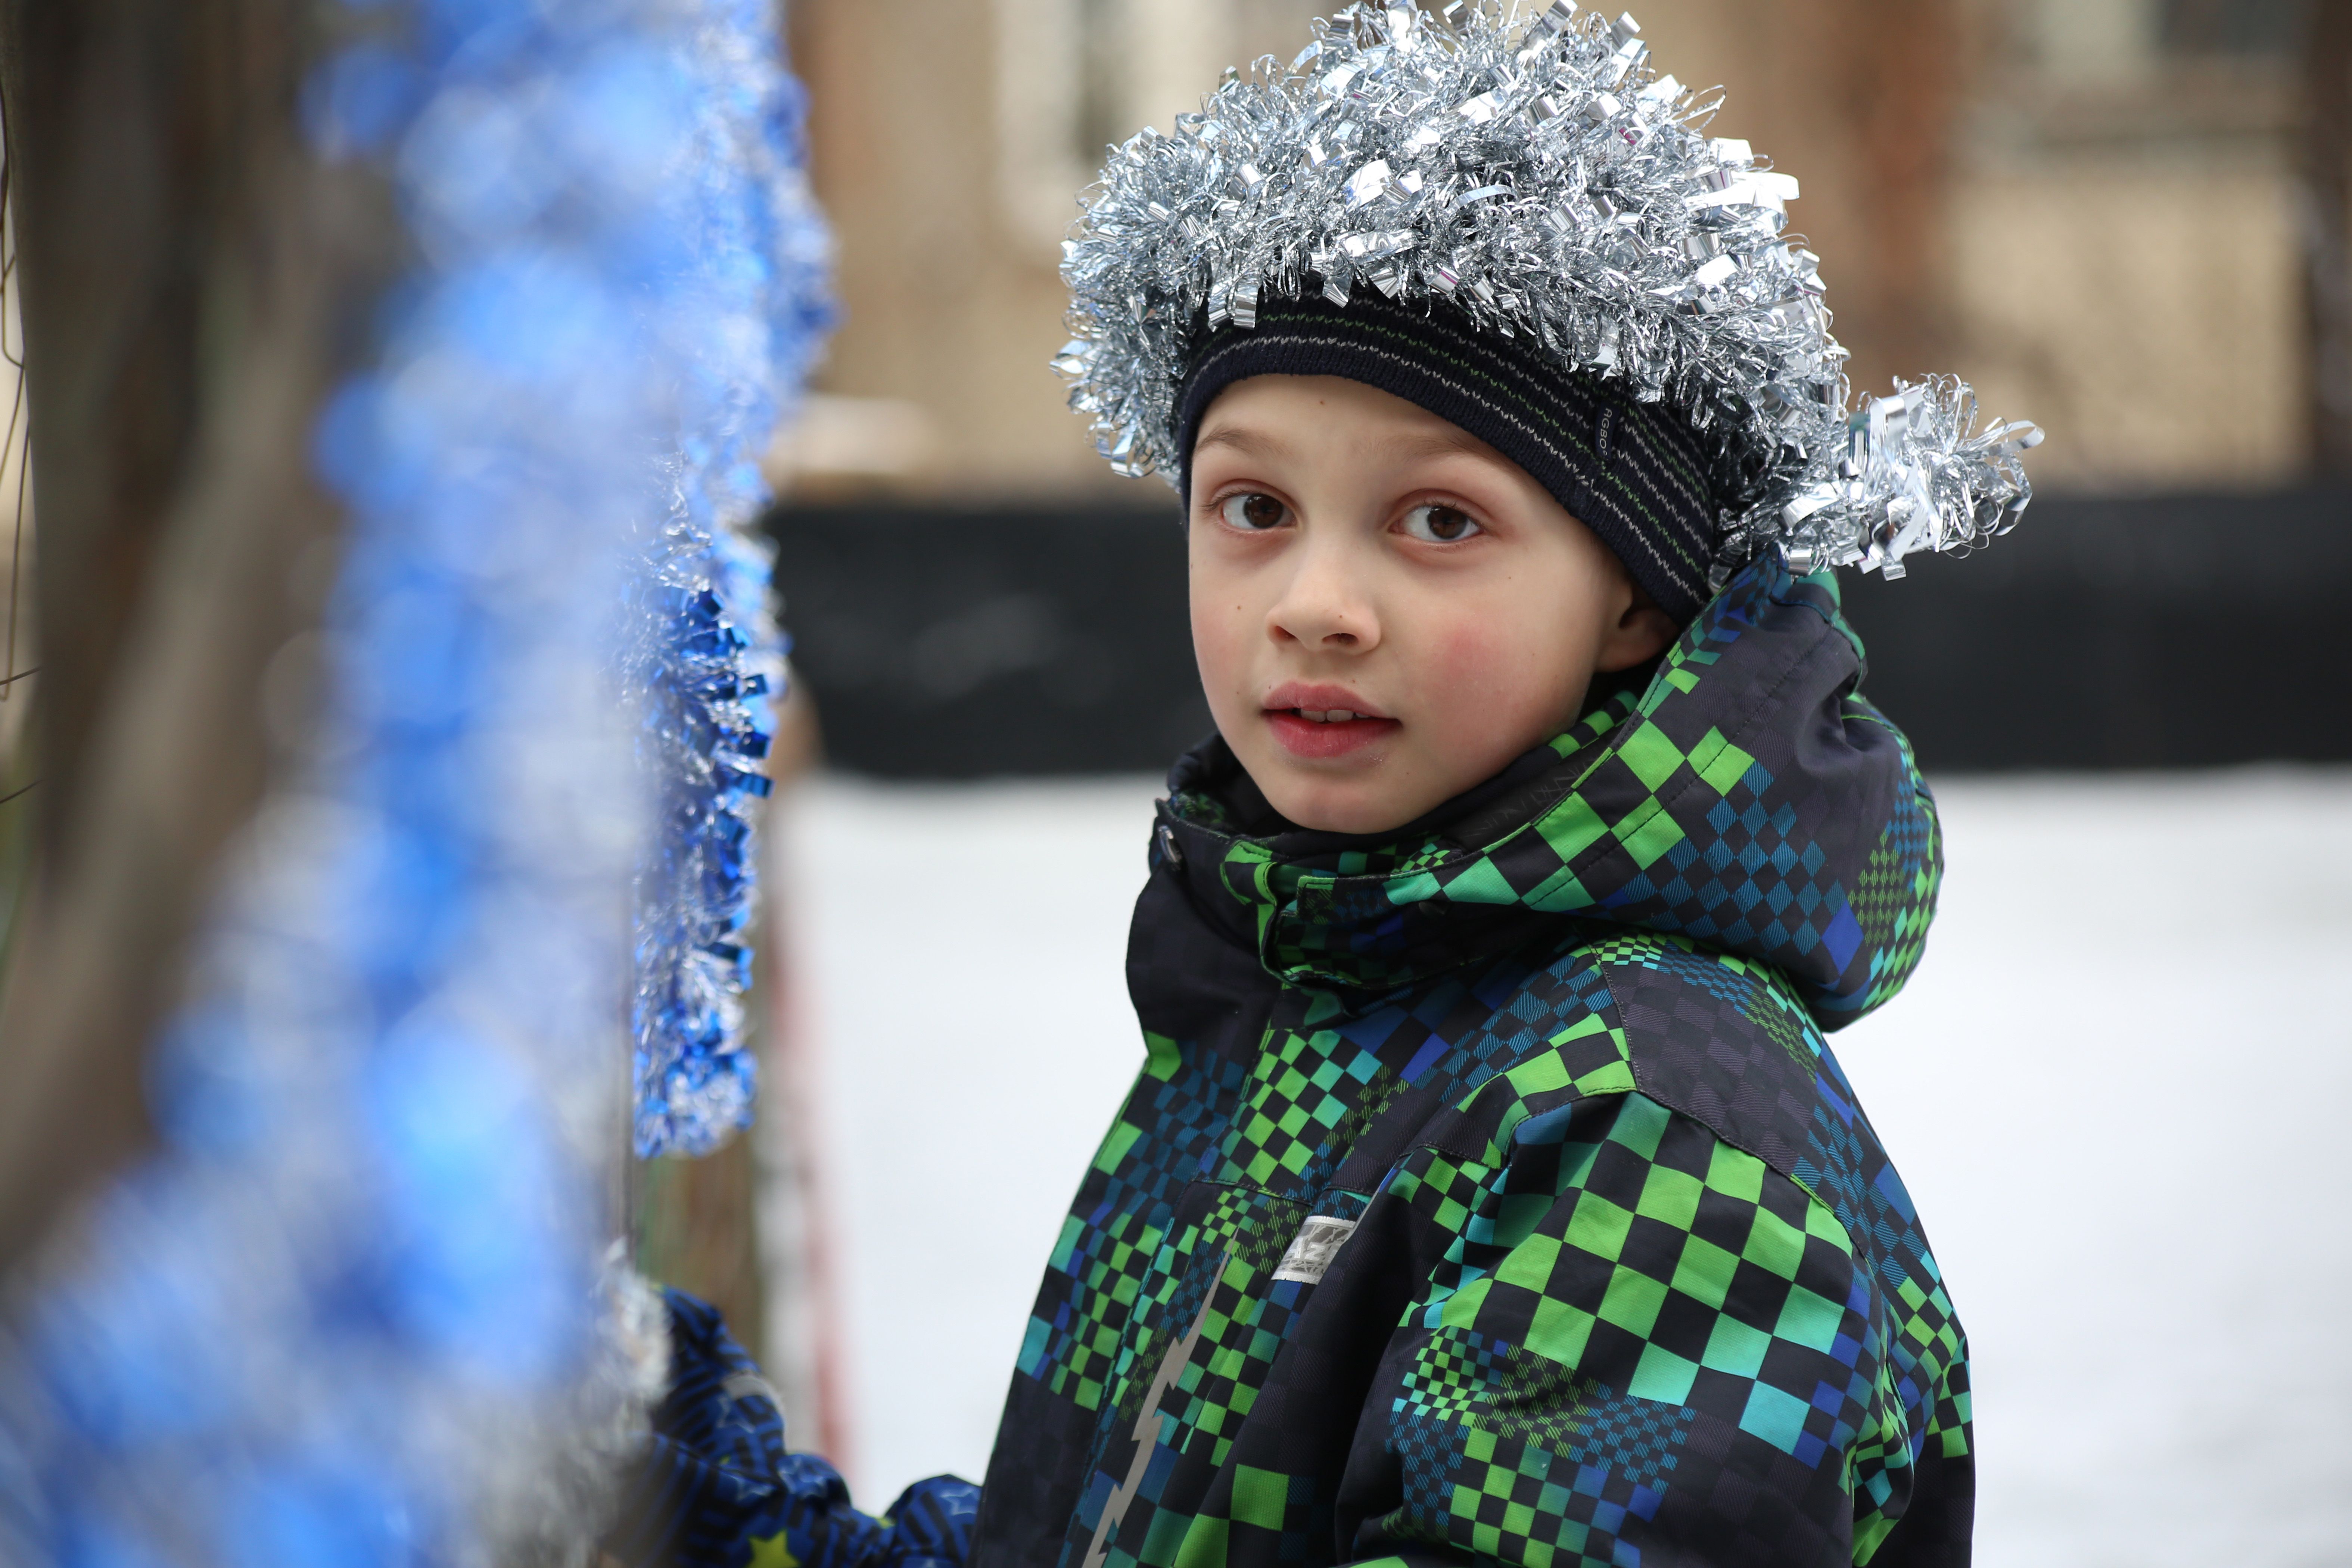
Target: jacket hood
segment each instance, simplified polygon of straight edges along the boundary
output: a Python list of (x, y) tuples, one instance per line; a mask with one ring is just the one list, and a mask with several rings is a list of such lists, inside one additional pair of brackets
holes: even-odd
[(1862, 644), (1843, 620), (1831, 574), (1797, 578), (1769, 557), (1738, 573), (1664, 654), (1645, 685), (1613, 691), (1572, 728), (1477, 787), (1395, 833), (1360, 837), (1296, 829), (1273, 816), (1220, 738), (1196, 748), (1171, 772), (1154, 856), (1176, 851), (1181, 878), (1200, 911), (1291, 984), (1386, 990), (1510, 947), (1631, 929), (1678, 937), (1772, 966), (1792, 984), (1824, 1029), (1841, 1026), (1891, 998), (1918, 963), (1941, 872), (1940, 836), (1931, 797), (1903, 735), (1856, 692), (1865, 668)]

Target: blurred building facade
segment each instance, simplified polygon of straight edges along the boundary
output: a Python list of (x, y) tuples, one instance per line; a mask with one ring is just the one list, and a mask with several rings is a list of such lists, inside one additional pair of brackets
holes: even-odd
[[(2047, 486), (2098, 489), (2264, 487), (2294, 480), (2309, 455), (2311, 350), (2298, 221), (2301, 55), (2305, 0), (1651, 0), (1635, 12), (1662, 64), (1687, 81), (1727, 86), (1719, 130), (1751, 140), (1804, 184), (1790, 221), (1819, 250), (1858, 390), (1883, 390), (1893, 374), (1952, 370), (1974, 381), (1992, 411), (2035, 418), (2051, 433), (2035, 471)], [(776, 454), (798, 492), (997, 503), (1058, 497), (1160, 500), (1164, 492), (1108, 476), (1045, 364), (1065, 336), (1057, 245), (1105, 143), (1193, 106), (1227, 64), (1297, 53), (1320, 5), (1294, 0), (792, 0), (792, 52), (810, 91), (815, 180), (837, 233), (843, 322), (808, 416)]]

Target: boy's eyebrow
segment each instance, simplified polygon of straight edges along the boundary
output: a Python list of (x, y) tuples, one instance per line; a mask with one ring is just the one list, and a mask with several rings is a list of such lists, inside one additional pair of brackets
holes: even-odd
[[(1492, 453), (1486, 444), (1466, 432), (1449, 430), (1419, 434), (1383, 443), (1384, 450), (1410, 457), (1438, 457), (1458, 455), (1486, 457)], [(1196, 438), (1195, 450), (1215, 446), (1227, 447), (1253, 456), (1292, 456), (1292, 447), (1276, 435), (1241, 426), (1219, 426)]]
[(1202, 434), (1195, 441), (1195, 450), (1215, 446), (1228, 447), (1250, 455), (1291, 455), (1291, 447), (1276, 436), (1244, 426), (1219, 426)]
[(1492, 454), (1492, 448), (1485, 442), (1465, 431), (1449, 427), (1404, 437), (1384, 445), (1388, 450), (1410, 457), (1436, 457), (1464, 455), (1484, 458)]

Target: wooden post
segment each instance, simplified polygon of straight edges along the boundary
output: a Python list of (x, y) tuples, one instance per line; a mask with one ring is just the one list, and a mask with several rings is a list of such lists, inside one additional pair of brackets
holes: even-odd
[(2319, 474), (2336, 478), (2352, 477), (2352, 0), (2311, 0), (2305, 51), (2305, 116), (2303, 143), (2305, 297), (2311, 331), (2312, 364), (2310, 393), (2312, 468)]
[(203, 913), (221, 854), (257, 804), (273, 753), (262, 692), (301, 683), (269, 672), (316, 616), (331, 571), (337, 514), (309, 472), (310, 431), (323, 395), (360, 349), (364, 313), (394, 256), (391, 212), (370, 176), (321, 167), (303, 147), (297, 113), (301, 80), (318, 47), (309, 0), (8, 0), (0, 11), (0, 82), (9, 134), (41, 546), (37, 569), (42, 776), (32, 894), (0, 1005), (0, 1270), (21, 1259), (64, 1205), (148, 1142), (142, 1074), (149, 1038), (179, 994), (187, 940)]

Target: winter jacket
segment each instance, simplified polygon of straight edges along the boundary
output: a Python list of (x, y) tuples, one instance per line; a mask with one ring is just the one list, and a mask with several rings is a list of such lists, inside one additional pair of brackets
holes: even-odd
[(1639, 688), (1602, 701), (1569, 733), (1413, 826), (1375, 841), (1287, 829), (1215, 742), (1172, 773), (1133, 922), (1128, 973), (1148, 1058), (1062, 1226), (1019, 1355), (971, 1541), (976, 1568), (1362, 1563), (1668, 1565), (1965, 1563), (1973, 1468), (1965, 1342), (1911, 1201), (1822, 1036), (1893, 996), (1919, 959), (1941, 868), (1935, 807), (1900, 734), (1857, 694), (1864, 658), (1830, 581), (1758, 564), (1732, 580)]

